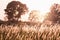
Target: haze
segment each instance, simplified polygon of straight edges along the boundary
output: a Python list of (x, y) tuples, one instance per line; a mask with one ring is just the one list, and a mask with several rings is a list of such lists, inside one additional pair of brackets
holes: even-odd
[[(49, 12), (50, 6), (54, 3), (59, 3), (60, 5), (60, 0), (15, 0), (17, 1), (21, 1), (21, 2), (26, 4), (28, 6), (29, 10), (29, 11), (34, 10), (39, 10), (41, 14), (43, 14), (47, 12)], [(0, 0), (0, 19), (5, 20), (3, 19), (4, 17), (4, 12), (5, 14), (4, 9), (6, 9), (7, 4), (13, 0), (7, 0), (3, 1), (5, 0)]]

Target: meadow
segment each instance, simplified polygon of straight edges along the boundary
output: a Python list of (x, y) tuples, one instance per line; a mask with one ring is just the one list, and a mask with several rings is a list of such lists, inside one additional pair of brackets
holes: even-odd
[(44, 24), (37, 26), (39, 25), (29, 25), (26, 23), (25, 23), (18, 25), (19, 24), (13, 25), (1, 25), (0, 28), (0, 40), (60, 40), (60, 24), (50, 25), (51, 26), (47, 25), (44, 25)]

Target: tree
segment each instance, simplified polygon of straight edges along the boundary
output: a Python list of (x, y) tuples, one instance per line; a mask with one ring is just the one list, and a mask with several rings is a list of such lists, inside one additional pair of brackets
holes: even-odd
[(56, 23), (59, 22), (60, 22), (60, 4), (53, 4), (50, 9), (50, 13), (49, 11), (47, 18), (45, 18)]
[(8, 4), (5, 10), (5, 14), (7, 14), (8, 21), (13, 23), (14, 22), (18, 21), (22, 14), (26, 14), (24, 13), (28, 11), (27, 5), (26, 7), (26, 4), (24, 4), (18, 1), (13, 1), (9, 3)]
[(33, 10), (30, 12), (29, 19), (31, 22), (40, 22), (40, 12), (36, 10)]
[(51, 7), (51, 13), (56, 15), (59, 16), (60, 16), (60, 4), (53, 4)]

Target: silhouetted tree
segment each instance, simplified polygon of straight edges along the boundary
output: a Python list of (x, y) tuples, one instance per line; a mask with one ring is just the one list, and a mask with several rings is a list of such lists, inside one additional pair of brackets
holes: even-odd
[(26, 5), (27, 4), (24, 4), (18, 1), (13, 1), (9, 3), (8, 4), (5, 10), (5, 14), (7, 14), (8, 21), (14, 23), (14, 22), (18, 22), (18, 21), (22, 14), (23, 14), (28, 11), (28, 9)]

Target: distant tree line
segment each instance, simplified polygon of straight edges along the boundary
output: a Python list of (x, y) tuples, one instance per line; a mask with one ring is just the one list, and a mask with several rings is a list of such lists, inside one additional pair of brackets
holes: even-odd
[[(5, 14), (7, 15), (6, 17), (7, 17), (8, 21), (2, 21), (2, 20), (0, 20), (0, 24), (6, 24), (7, 23), (7, 24), (15, 24), (15, 23), (21, 22), (19, 21), (19, 18), (21, 18), (21, 15), (25, 14), (25, 12), (28, 12), (28, 9), (27, 7), (26, 4), (24, 4), (18, 1), (11, 1), (10, 3), (9, 2), (5, 10)], [(53, 23), (60, 23), (60, 4), (55, 4), (55, 3), (50, 7), (50, 12), (48, 12), (48, 15), (45, 20), (49, 20), (49, 21), (52, 21)], [(37, 14), (37, 13), (34, 13), (34, 11), (33, 11), (30, 13), (30, 17), (29, 18), (31, 18), (30, 20), (32, 21), (35, 20), (35, 19), (37, 16), (33, 16), (34, 14)], [(31, 14), (34, 13), (33, 15)], [(32, 17), (32, 18), (31, 17)], [(34, 18), (34, 19), (33, 19)]]

